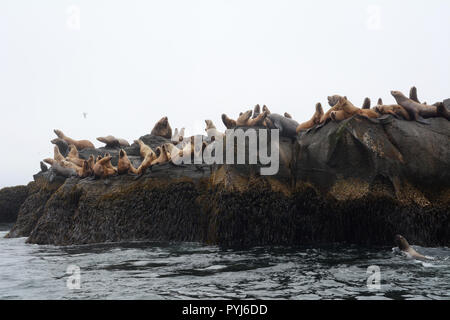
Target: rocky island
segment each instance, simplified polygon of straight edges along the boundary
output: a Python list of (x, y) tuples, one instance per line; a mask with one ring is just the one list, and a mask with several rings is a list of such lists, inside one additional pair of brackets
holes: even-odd
[[(395, 234), (400, 233), (415, 243), (428, 246), (450, 246), (450, 122), (444, 118), (430, 118), (428, 123), (402, 120), (390, 115), (375, 120), (357, 115), (339, 122), (332, 121), (322, 126), (299, 132), (295, 138), (280, 137), (280, 168), (275, 176), (261, 176), (257, 165), (201, 164), (175, 165), (168, 163), (156, 165), (140, 176), (130, 174), (99, 179), (72, 177), (66, 178), (55, 174), (52, 170), (38, 172), (29, 186), (19, 188), (10, 201), (19, 205), (17, 221), (7, 237), (28, 237), (28, 243), (63, 245), (142, 240), (194, 241), (225, 246), (239, 247), (265, 245), (296, 245), (341, 242), (366, 245), (391, 245)], [(117, 165), (120, 148), (81, 149), (79, 157), (85, 159), (92, 155), (110, 153), (112, 165)], [(146, 135), (139, 138), (152, 148), (170, 140), (160, 136)], [(139, 146), (135, 143), (124, 148), (131, 162), (139, 164)], [(8, 207), (4, 204), (4, 189), (0, 193), (1, 209)]]

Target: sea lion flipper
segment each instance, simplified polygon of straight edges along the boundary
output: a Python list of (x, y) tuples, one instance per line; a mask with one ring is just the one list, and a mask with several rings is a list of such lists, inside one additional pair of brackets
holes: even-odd
[(370, 98), (366, 97), (364, 100), (362, 107), (362, 109), (370, 109), (371, 105), (371, 101)]
[(409, 95), (409, 98), (414, 101), (418, 103), (420, 103), (420, 102), (417, 95), (417, 89), (414, 85), (413, 87), (411, 87)]

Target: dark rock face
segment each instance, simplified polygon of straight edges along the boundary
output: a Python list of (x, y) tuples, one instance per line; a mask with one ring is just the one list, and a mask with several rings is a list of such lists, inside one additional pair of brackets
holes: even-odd
[[(290, 245), (341, 242), (369, 245), (391, 245), (395, 234), (400, 233), (413, 243), (423, 245), (450, 245), (450, 126), (446, 119), (430, 119), (430, 125), (398, 120), (390, 116), (376, 121), (355, 117), (339, 123), (332, 122), (300, 134), (296, 139), (280, 138), (280, 170), (275, 176), (259, 176), (258, 165), (156, 165), (141, 178), (131, 175), (118, 176), (103, 180), (95, 180), (74, 178), (50, 181), (46, 172), (35, 176), (36, 187), (21, 207), (18, 220), (9, 236), (29, 236), (28, 242), (33, 243), (62, 245), (114, 241), (146, 240), (197, 241), (225, 246)], [(160, 137), (146, 136), (140, 138), (154, 149), (168, 140)], [(139, 161), (139, 148), (134, 144), (126, 149), (129, 156)], [(108, 151), (117, 156), (118, 149)], [(104, 147), (95, 152), (105, 152)]]
[(10, 223), (16, 221), (19, 210), (20, 207), (27, 197), (28, 195), (28, 186), (17, 186), (15, 187), (10, 187), (4, 188), (0, 190), (0, 223)]

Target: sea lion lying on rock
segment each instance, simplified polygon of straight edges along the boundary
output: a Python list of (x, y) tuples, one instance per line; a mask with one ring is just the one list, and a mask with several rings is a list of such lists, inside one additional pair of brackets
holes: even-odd
[(109, 136), (101, 137), (97, 137), (97, 140), (103, 143), (105, 143), (105, 147), (108, 148), (121, 148), (130, 146), (130, 144), (125, 139), (117, 138), (111, 135), (107, 135)]
[(93, 173), (95, 178), (106, 178), (115, 174), (116, 172), (117, 171), (110, 167), (112, 167), (111, 160), (111, 156), (109, 155), (102, 158), (96, 162), (94, 166)]
[(297, 126), (296, 131), (297, 133), (301, 131), (302, 130), (306, 130), (311, 128), (320, 123), (320, 120), (324, 113), (323, 110), (321, 103), (317, 103), (315, 107), (315, 112), (310, 120), (307, 121), (302, 123)]
[(135, 169), (128, 157), (126, 151), (120, 148), (119, 157), (117, 168), (117, 172), (119, 175), (128, 173), (132, 173), (136, 174), (137, 173), (137, 169)]
[(371, 109), (361, 109), (356, 107), (345, 97), (341, 97), (336, 105), (335, 104), (334, 108), (339, 109), (330, 113), (331, 118), (335, 121), (341, 121), (345, 119), (349, 118), (357, 114), (369, 118), (378, 118), (378, 113)]
[(443, 105), (439, 106), (431, 106), (422, 104), (412, 100), (399, 91), (394, 91), (394, 89), (391, 93), (399, 105), (403, 107), (408, 113), (411, 119), (415, 121), (427, 124), (423, 119), (435, 117), (443, 117), (450, 121), (450, 113)]
[(217, 138), (225, 136), (223, 135), (225, 134), (219, 131), (211, 120), (205, 120), (206, 126), (205, 130), (208, 136), (209, 141), (213, 141)]
[(279, 129), (279, 132), (280, 136), (288, 137), (291, 138), (296, 137), (297, 133), (297, 128), (299, 125), (299, 123), (293, 119), (287, 118), (279, 114), (273, 113), (271, 113), (267, 115), (267, 117), (266, 126), (270, 129)]
[(171, 139), (172, 135), (172, 130), (168, 121), (168, 117), (163, 117), (157, 122), (151, 132), (151, 135), (154, 135), (163, 137), (167, 139)]
[(410, 246), (408, 242), (404, 237), (400, 235), (396, 235), (395, 238), (395, 242), (400, 250), (406, 253), (412, 258), (422, 260), (433, 260), (429, 258), (418, 253)]
[(150, 155), (154, 155), (154, 158), (156, 158), (156, 154), (155, 153), (150, 146), (146, 145), (142, 140), (138, 139), (133, 141), (138, 144), (140, 149), (140, 155), (142, 158), (146, 158), (146, 156), (150, 154)]
[(96, 147), (88, 140), (75, 140), (66, 136), (61, 130), (55, 129), (54, 131), (58, 138), (62, 139), (70, 145), (71, 144), (75, 145), (78, 150), (80, 150), (90, 148), (94, 149)]
[(254, 126), (264, 126), (264, 119), (266, 118), (267, 114), (266, 112), (263, 112), (258, 115), (254, 118), (252, 118), (252, 110), (248, 110), (240, 114), (237, 120), (230, 119), (226, 114), (222, 114), (222, 120), (227, 129), (231, 129), (236, 127), (237, 126), (251, 127)]
[(60, 138), (56, 138), (52, 140), (51, 139), (51, 143), (57, 145), (61, 154), (65, 157), (67, 156), (69, 150), (69, 146), (67, 142)]
[(380, 115), (385, 114), (390, 114), (397, 118), (400, 118), (406, 120), (411, 120), (409, 114), (402, 106), (398, 105), (378, 105), (374, 107), (374, 110), (380, 114)]

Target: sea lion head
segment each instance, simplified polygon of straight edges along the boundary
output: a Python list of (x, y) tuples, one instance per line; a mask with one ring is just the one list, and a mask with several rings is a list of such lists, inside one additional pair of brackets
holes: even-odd
[(63, 132), (61, 130), (55, 129), (54, 128), (54, 133), (60, 138), (62, 139), (64, 136)]
[(330, 106), (330, 107), (334, 107), (339, 101), (339, 100), (342, 96), (335, 94), (337, 95), (328, 96), (327, 99)]
[(398, 247), (403, 251), (408, 249), (409, 248), (409, 244), (407, 240), (402, 236), (398, 234), (395, 237), (395, 242)]
[(391, 93), (391, 95), (395, 98), (397, 102), (407, 100), (407, 98), (402, 92), (394, 90), (392, 90)]

